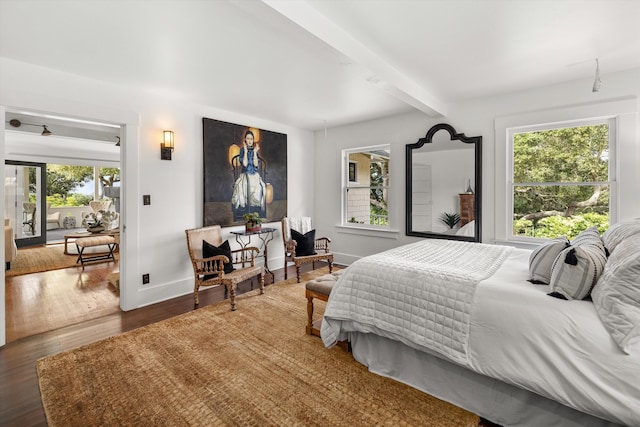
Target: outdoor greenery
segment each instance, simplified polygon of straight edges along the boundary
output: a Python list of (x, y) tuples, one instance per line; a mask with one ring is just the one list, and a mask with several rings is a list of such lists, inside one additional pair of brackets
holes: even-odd
[(371, 188), (370, 193), (370, 210), (371, 224), (382, 225), (388, 225), (388, 211), (387, 190), (386, 190), (388, 175), (382, 166), (388, 166), (388, 163), (380, 161), (382, 162), (370, 162), (370, 184)]
[[(87, 206), (89, 202), (94, 196), (78, 193), (72, 191), (76, 190), (84, 184), (90, 182), (94, 176), (94, 168), (90, 166), (54, 165), (48, 163), (46, 172), (47, 178), (47, 185), (46, 196), (52, 207), (69, 206)], [(107, 186), (113, 186), (113, 184), (120, 181), (120, 172), (119, 168), (100, 168), (99, 173), (99, 179), (103, 188)]]
[(541, 237), (556, 237), (562, 235), (572, 238), (586, 228), (596, 225), (603, 232), (608, 226), (609, 202), (608, 170), (609, 166), (608, 125), (594, 125), (523, 133), (514, 135), (514, 235)]

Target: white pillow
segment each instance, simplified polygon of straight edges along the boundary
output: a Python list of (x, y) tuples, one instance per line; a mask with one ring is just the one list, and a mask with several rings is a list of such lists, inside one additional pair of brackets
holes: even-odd
[(626, 238), (636, 234), (640, 233), (640, 219), (634, 219), (636, 220), (627, 221), (615, 224), (611, 226), (603, 233), (602, 238), (603, 243), (609, 252), (610, 255), (618, 245)]
[(603, 245), (589, 244), (577, 246), (572, 246), (562, 251), (555, 260), (552, 267), (550, 284), (551, 292), (549, 295), (562, 298), (563, 297), (569, 300), (586, 298), (596, 284), (604, 269), (607, 259), (606, 253)]
[(558, 255), (565, 249), (570, 246), (570, 241), (564, 236), (552, 240), (539, 246), (530, 254), (529, 261), (529, 282), (536, 284), (549, 284), (551, 277), (551, 273), (553, 264)]
[[(624, 352), (629, 353), (630, 348), (640, 340), (640, 234), (636, 234), (622, 240), (611, 253), (603, 273), (592, 292), (592, 297), (595, 308), (601, 320), (613, 339)], [(636, 345), (635, 350), (640, 346)]]

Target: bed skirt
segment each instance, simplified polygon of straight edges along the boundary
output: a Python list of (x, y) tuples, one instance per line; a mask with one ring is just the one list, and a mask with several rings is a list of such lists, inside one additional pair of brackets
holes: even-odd
[(479, 374), (435, 356), (416, 350), (397, 341), (371, 334), (350, 332), (350, 337), (353, 355), (356, 360), (366, 366), (372, 372), (382, 376), (389, 377), (423, 391), (433, 396), (465, 409), (502, 426), (517, 426), (600, 427), (623, 427), (618, 424), (597, 418), (528, 391), (492, 378)]

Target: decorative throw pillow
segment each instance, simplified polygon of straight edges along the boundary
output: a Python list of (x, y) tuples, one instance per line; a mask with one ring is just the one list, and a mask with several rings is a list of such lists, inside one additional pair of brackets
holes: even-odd
[(640, 341), (640, 273), (640, 234), (636, 234), (621, 241), (612, 252), (602, 275), (593, 290), (592, 297), (595, 309), (603, 324), (616, 343), (624, 352), (629, 353), (630, 347)]
[(563, 236), (552, 240), (536, 248), (531, 254), (529, 258), (529, 268), (530, 282), (536, 284), (549, 284), (551, 277), (551, 272), (553, 264), (558, 255), (565, 249), (569, 247), (570, 243), (567, 237)]
[(557, 257), (554, 262), (552, 267), (550, 285), (551, 291), (550, 296), (571, 300), (576, 299), (583, 299), (590, 295), (590, 292), (597, 282), (604, 269), (607, 259), (606, 253), (603, 245), (591, 244), (586, 244), (578, 246), (572, 246), (563, 250)]
[(292, 238), (296, 241), (296, 255), (298, 256), (315, 255), (315, 229), (308, 232), (304, 234), (302, 234), (291, 228), (291, 234)]
[(595, 245), (600, 246), (604, 251), (604, 245), (601, 237), (597, 227), (593, 226), (583, 231), (571, 241), (571, 246), (575, 247), (579, 246), (590, 245)]
[[(233, 272), (235, 269), (232, 263), (230, 244), (226, 239), (220, 246), (216, 246), (204, 240), (203, 241), (203, 258), (214, 257), (212, 256), (223, 255), (229, 259), (229, 263), (224, 263), (224, 273), (227, 274)], [(210, 275), (205, 276), (205, 281), (206, 280), (214, 276)]]
[(604, 244), (610, 255), (614, 250), (622, 241), (631, 236), (640, 233), (640, 219), (634, 219), (636, 220), (626, 221), (612, 225), (608, 230), (603, 233), (602, 238)]

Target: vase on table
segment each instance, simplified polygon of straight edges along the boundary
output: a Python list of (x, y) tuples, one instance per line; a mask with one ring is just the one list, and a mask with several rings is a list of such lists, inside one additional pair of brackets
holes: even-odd
[(105, 230), (105, 227), (101, 226), (97, 226), (95, 227), (88, 227), (86, 230), (89, 232), (94, 234), (99, 233)]

